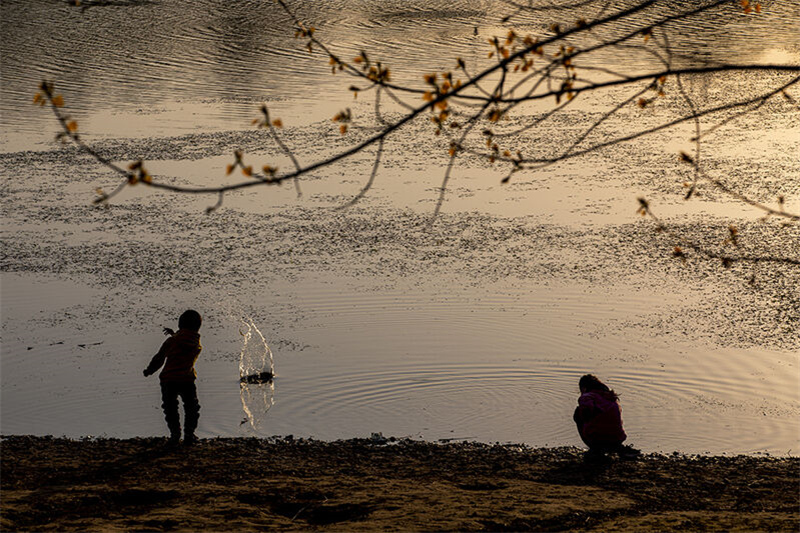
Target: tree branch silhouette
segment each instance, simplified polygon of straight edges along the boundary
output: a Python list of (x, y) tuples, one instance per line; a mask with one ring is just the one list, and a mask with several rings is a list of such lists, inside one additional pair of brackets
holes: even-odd
[[(684, 9), (649, 20), (637, 20), (634, 16), (657, 6), (660, 0), (645, 0), (612, 13), (613, 3), (599, 0), (579, 0), (566, 4), (501, 1), (514, 11), (500, 21), (506, 23), (523, 13), (542, 13), (599, 6), (599, 12), (593, 20), (578, 19), (570, 28), (552, 24), (545, 37), (519, 36), (512, 28), (506, 36), (489, 39), (491, 64), (472, 75), (459, 57), (453, 71), (423, 73), (424, 87), (393, 83), (390, 67), (371, 58), (368, 50), (347, 62), (319, 37), (315, 28), (297, 17), (286, 0), (275, 0), (294, 25), (295, 38), (305, 39), (305, 48), (326, 58), (333, 74), (341, 72), (359, 81), (348, 89), (357, 95), (374, 91), (374, 114), (379, 130), (367, 138), (326, 158), (303, 165), (279, 135), (280, 119), (272, 119), (266, 104), (261, 106), (262, 119), (253, 120), (256, 126), (268, 129), (273, 143), (291, 160), (294, 169), (282, 172), (268, 164), (258, 171), (244, 164), (242, 152), (236, 151), (227, 174), (238, 168), (249, 179), (233, 183), (202, 187), (177, 185), (152, 179), (140, 159), (125, 168), (111, 162), (82, 140), (76, 122), (62, 111), (64, 102), (52, 83), (43, 82), (34, 102), (50, 105), (61, 128), (58, 138), (70, 142), (123, 179), (110, 193), (100, 192), (95, 203), (106, 203), (126, 187), (140, 184), (159, 190), (188, 194), (216, 194), (218, 200), (208, 211), (220, 208), (227, 192), (293, 181), (299, 196), (301, 177), (377, 146), (370, 175), (358, 194), (340, 207), (348, 208), (366, 196), (377, 178), (386, 143), (415, 119), (429, 114), (435, 133), (449, 140), (449, 156), (435, 206), (432, 221), (440, 213), (457, 157), (473, 157), (509, 168), (501, 183), (508, 183), (517, 172), (539, 169), (647, 136), (691, 121), (694, 126), (694, 156), (683, 154), (681, 158), (692, 166), (694, 177), (685, 198), (689, 199), (701, 182), (708, 183), (734, 199), (795, 224), (800, 216), (785, 211), (782, 197), (776, 209), (736, 191), (718, 179), (710, 177), (700, 164), (702, 141), (709, 134), (758, 109), (780, 93), (797, 112), (797, 101), (787, 92), (800, 81), (800, 65), (704, 63), (699, 66), (675, 67), (676, 57), (669, 40), (669, 25), (727, 8), (748, 14), (760, 11), (760, 5), (748, 1), (716, 0), (690, 4)], [(521, 151), (501, 147), (499, 143), (512, 140), (552, 118), (583, 96), (607, 89), (631, 87), (631, 93), (602, 114), (560, 149), (555, 149), (548, 155), (527, 158)], [(720, 75), (736, 73), (763, 73), (795, 75), (779, 81), (760, 94), (707, 108), (700, 107), (684, 88), (686, 77)], [(636, 105), (644, 110), (674, 85), (689, 113), (628, 134), (580, 148), (595, 130), (624, 109)], [(590, 54), (605, 49), (646, 52), (661, 66), (639, 74), (579, 63)], [(554, 99), (555, 106), (543, 114), (528, 117), (521, 126), (502, 132), (503, 121), (524, 103)], [(691, 241), (686, 246), (705, 257), (729, 262), (768, 262), (798, 265), (798, 259), (776, 257), (722, 256)], [(602, 39), (593, 30), (623, 21), (618, 37)], [(349, 108), (333, 117), (344, 136), (352, 124), (352, 117)], [(390, 120), (382, 110), (382, 94), (403, 110), (398, 117)], [(640, 198), (640, 211), (664, 227), (645, 200)], [(580, 49), (572, 44), (575, 37), (589, 37), (594, 43)], [(704, 130), (700, 119), (728, 114)], [(596, 74), (613, 79), (591, 79)], [(640, 37), (644, 44), (631, 43)]]

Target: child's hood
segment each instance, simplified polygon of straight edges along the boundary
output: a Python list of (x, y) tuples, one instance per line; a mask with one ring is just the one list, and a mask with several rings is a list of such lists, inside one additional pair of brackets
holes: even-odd
[(614, 393), (610, 392), (595, 390), (590, 390), (582, 394), (579, 400), (579, 404), (593, 404), (602, 409), (618, 402), (616, 395)]

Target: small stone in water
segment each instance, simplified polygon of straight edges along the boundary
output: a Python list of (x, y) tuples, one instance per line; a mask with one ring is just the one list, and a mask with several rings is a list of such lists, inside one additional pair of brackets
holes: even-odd
[(245, 383), (256, 384), (267, 383), (272, 381), (274, 377), (273, 373), (269, 371), (265, 371), (263, 372), (255, 373), (240, 377), (240, 382)]

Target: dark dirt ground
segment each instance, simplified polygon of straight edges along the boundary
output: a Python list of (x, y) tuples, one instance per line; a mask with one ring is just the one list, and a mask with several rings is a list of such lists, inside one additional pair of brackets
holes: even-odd
[(701, 531), (705, 530), (796, 531), (800, 528), (800, 459), (787, 457), (648, 455), (630, 462), (612, 458), (603, 463), (586, 463), (580, 450), (573, 448), (536, 449), (515, 445), (464, 443), (439, 444), (395, 439), (358, 439), (330, 442), (290, 438), (201, 440), (195, 447), (170, 449), (159, 438), (70, 440), (50, 437), (8, 436), (2, 438), (2, 530), (110, 531), (179, 530), (426, 530), (524, 531), (593, 530), (616, 531)]

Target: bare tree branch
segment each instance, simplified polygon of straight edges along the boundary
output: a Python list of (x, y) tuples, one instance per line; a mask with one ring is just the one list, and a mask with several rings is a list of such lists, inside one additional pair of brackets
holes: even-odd
[[(457, 158), (463, 154), (488, 160), (506, 167), (505, 184), (516, 172), (541, 168), (644, 137), (691, 121), (694, 127), (694, 156), (684, 155), (683, 159), (692, 165), (694, 176), (685, 198), (689, 199), (702, 181), (709, 184), (733, 198), (795, 224), (800, 218), (784, 210), (782, 198), (777, 209), (756, 201), (707, 175), (700, 164), (703, 138), (734, 120), (760, 109), (775, 96), (781, 93), (793, 108), (799, 107), (787, 90), (800, 82), (800, 65), (736, 64), (694, 60), (693, 66), (676, 67), (676, 59), (684, 58), (673, 51), (668, 33), (672, 25), (729, 5), (741, 9), (734, 0), (712, 0), (690, 4), (683, 8), (669, 4), (676, 12), (647, 16), (655, 19), (636, 20), (660, 0), (645, 0), (606, 15), (615, 5), (606, 0), (578, 0), (569, 4), (501, 0), (516, 11), (501, 20), (505, 23), (520, 14), (600, 7), (600, 14), (592, 21), (581, 19), (566, 29), (554, 24), (547, 36), (539, 40), (527, 35), (524, 39), (511, 30), (505, 40), (496, 37), (490, 40), (494, 63), (472, 75), (461, 58), (456, 60), (455, 74), (467, 77), (457, 81), (452, 72), (426, 73), (424, 87), (392, 83), (390, 68), (363, 51), (351, 61), (345, 60), (317, 36), (316, 29), (298, 18), (285, 0), (275, 0), (294, 23), (295, 37), (305, 38), (307, 51), (325, 54), (333, 73), (340, 72), (360, 80), (349, 88), (357, 95), (374, 90), (374, 119), (378, 126), (362, 141), (318, 161), (303, 166), (278, 133), (279, 121), (272, 120), (265, 104), (261, 109), (265, 120), (258, 125), (269, 129), (272, 141), (293, 162), (294, 169), (280, 173), (269, 165), (258, 173), (243, 165), (241, 152), (235, 152), (236, 160), (229, 170), (239, 165), (250, 180), (214, 186), (182, 186), (156, 180), (147, 172), (141, 159), (125, 169), (104, 157), (81, 139), (75, 123), (62, 110), (63, 100), (50, 83), (42, 83), (41, 103), (49, 103), (62, 129), (59, 138), (71, 141), (82, 151), (124, 179), (111, 193), (101, 192), (97, 202), (105, 203), (127, 186), (139, 183), (160, 190), (191, 194), (217, 194), (217, 204), (208, 208), (209, 213), (221, 207), (225, 192), (293, 181), (299, 197), (301, 177), (377, 146), (368, 179), (356, 196), (338, 208), (346, 208), (360, 201), (374, 185), (386, 144), (392, 136), (418, 118), (427, 114), (435, 124), (434, 135), (443, 135), (450, 141), (449, 156), (433, 214), (434, 219), (440, 213)], [(499, 142), (513, 139), (541, 125), (571, 105), (577, 97), (619, 87), (627, 94), (560, 147), (535, 157), (523, 157), (522, 152), (501, 148)], [(634, 102), (643, 108), (665, 92), (665, 84), (672, 79), (688, 112), (655, 125), (586, 146), (587, 141), (598, 128)], [(736, 73), (788, 74), (760, 94), (703, 109), (684, 86), (686, 77), (724, 75)], [(623, 70), (578, 63), (605, 49), (648, 54), (661, 66), (637, 75)], [(707, 258), (755, 263), (766, 262), (797, 264), (797, 260), (768, 256), (726, 255), (706, 250), (689, 240), (683, 243)], [(554, 98), (554, 106), (505, 131), (503, 122), (513, 112), (524, 112), (523, 104)], [(384, 114), (382, 97), (384, 93), (403, 110), (397, 115)], [(593, 30), (606, 25), (616, 31), (617, 37), (602, 39)], [(702, 119), (728, 114), (703, 130)], [(345, 135), (351, 118), (348, 109), (339, 130)], [(642, 198), (642, 212), (660, 223)], [(633, 43), (637, 36), (656, 44), (647, 45)], [(590, 45), (578, 46), (579, 37), (590, 37)], [(557, 45), (557, 52), (546, 50)]]

